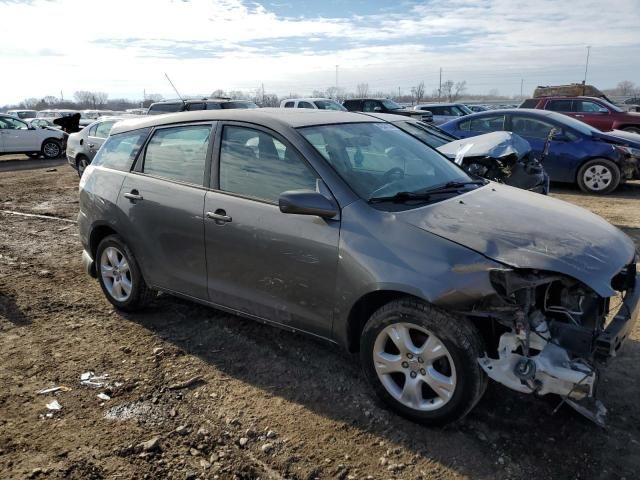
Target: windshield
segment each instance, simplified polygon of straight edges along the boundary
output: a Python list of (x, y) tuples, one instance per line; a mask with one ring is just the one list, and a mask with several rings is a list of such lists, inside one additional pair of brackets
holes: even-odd
[(348, 110), (337, 102), (332, 100), (316, 100), (314, 102), (318, 109), (325, 110), (347, 111), (345, 110)]
[(465, 172), (434, 150), (390, 123), (350, 123), (299, 128), (302, 134), (361, 198), (368, 200), (372, 198), (392, 196), (400, 192), (411, 192), (424, 190), (454, 181), (466, 182), (472, 180)]
[(451, 142), (457, 140), (457, 139), (436, 128), (431, 128), (420, 122), (413, 122), (403, 121), (401, 122), (396, 122), (400, 128), (433, 148), (437, 148), (443, 145)]
[(625, 110), (603, 99), (599, 99), (600, 102), (604, 104), (610, 109), (616, 112), (621, 113), (625, 112)]
[(393, 110), (402, 109), (402, 107), (393, 101), (391, 100), (386, 99), (381, 101), (385, 108), (389, 110)]

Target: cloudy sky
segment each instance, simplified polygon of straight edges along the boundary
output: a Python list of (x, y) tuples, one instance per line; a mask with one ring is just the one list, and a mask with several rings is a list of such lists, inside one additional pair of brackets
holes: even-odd
[(48, 95), (71, 97), (75, 90), (95, 90), (107, 92), (110, 97), (142, 98), (143, 91), (175, 97), (163, 73), (168, 73), (182, 94), (207, 94), (217, 89), (254, 90), (263, 83), (267, 92), (308, 94), (335, 85), (338, 66), (338, 85), (352, 91), (359, 82), (367, 82), (372, 91), (406, 91), (423, 80), (428, 92), (437, 87), (439, 68), (443, 69), (443, 79), (466, 80), (469, 92), (486, 93), (495, 88), (502, 94), (518, 94), (522, 78), (526, 95), (537, 85), (582, 81), (587, 45), (592, 45), (588, 81), (606, 89), (625, 79), (640, 83), (640, 0), (414, 0), (279, 0), (271, 1), (217, 0), (0, 0), (0, 105)]

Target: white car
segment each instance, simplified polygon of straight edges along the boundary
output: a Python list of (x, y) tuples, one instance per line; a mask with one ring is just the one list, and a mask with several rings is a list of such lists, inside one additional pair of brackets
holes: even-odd
[(439, 125), (453, 119), (474, 113), (466, 105), (457, 103), (433, 103), (431, 104), (420, 104), (415, 106), (413, 110), (430, 111), (433, 115), (433, 122), (435, 125)]
[(325, 110), (344, 111), (348, 110), (335, 100), (324, 98), (298, 98), (294, 99), (286, 99), (281, 101), (280, 108), (301, 108)]
[(21, 119), (28, 119), (35, 118), (38, 112), (36, 110), (20, 109), (14, 109), (12, 110), (8, 110), (6, 114), (11, 115), (17, 117)]
[(38, 111), (36, 117), (39, 118), (43, 118), (52, 120), (59, 118), (73, 115), (80, 112), (75, 110), (63, 109), (51, 109), (45, 110)]
[(25, 122), (13, 116), (4, 114), (0, 114), (0, 154), (20, 153), (24, 153), (30, 156), (35, 157), (42, 155), (46, 158), (57, 158), (63, 153), (66, 141), (66, 134), (59, 130), (44, 128), (37, 128), (31, 127)]

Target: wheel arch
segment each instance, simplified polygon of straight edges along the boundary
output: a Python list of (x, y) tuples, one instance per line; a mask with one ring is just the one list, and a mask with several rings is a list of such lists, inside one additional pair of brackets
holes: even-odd
[(119, 235), (119, 233), (110, 226), (105, 224), (101, 224), (94, 227), (91, 232), (89, 238), (89, 245), (91, 256), (95, 259), (96, 254), (98, 246), (103, 239), (110, 235)]
[(354, 353), (359, 351), (360, 345), (360, 337), (365, 325), (372, 314), (382, 306), (392, 301), (406, 297), (415, 299), (424, 302), (424, 299), (412, 294), (403, 291), (395, 290), (375, 290), (362, 295), (352, 306), (347, 317), (346, 340), (346, 344), (348, 351)]

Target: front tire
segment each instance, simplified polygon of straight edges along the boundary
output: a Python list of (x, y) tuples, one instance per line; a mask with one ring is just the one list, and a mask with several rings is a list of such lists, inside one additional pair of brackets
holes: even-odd
[(634, 126), (629, 126), (631, 127), (626, 127), (621, 130), (625, 131), (640, 134), (640, 127)]
[(103, 292), (109, 301), (117, 308), (124, 311), (136, 311), (145, 307), (156, 297), (157, 292), (149, 288), (144, 280), (140, 269), (132, 253), (120, 236), (116, 235), (111, 235), (104, 238), (98, 246), (96, 254), (96, 269), (99, 282)]
[(607, 159), (601, 158), (597, 158), (588, 161), (580, 167), (577, 177), (577, 181), (578, 185), (583, 192), (593, 194), (607, 194), (613, 192), (618, 186), (621, 179), (621, 175), (619, 167), (613, 162)]
[(388, 303), (374, 313), (365, 326), (361, 336), (360, 353), (365, 376), (380, 399), (400, 415), (417, 422), (430, 425), (441, 425), (461, 419), (477, 404), (486, 388), (487, 379), (478, 362), (484, 351), (481, 335), (467, 319), (454, 316), (418, 300), (408, 297)]
[(62, 148), (59, 142), (55, 140), (49, 139), (44, 141), (42, 145), (41, 154), (47, 159), (54, 159), (59, 157), (62, 153)]

